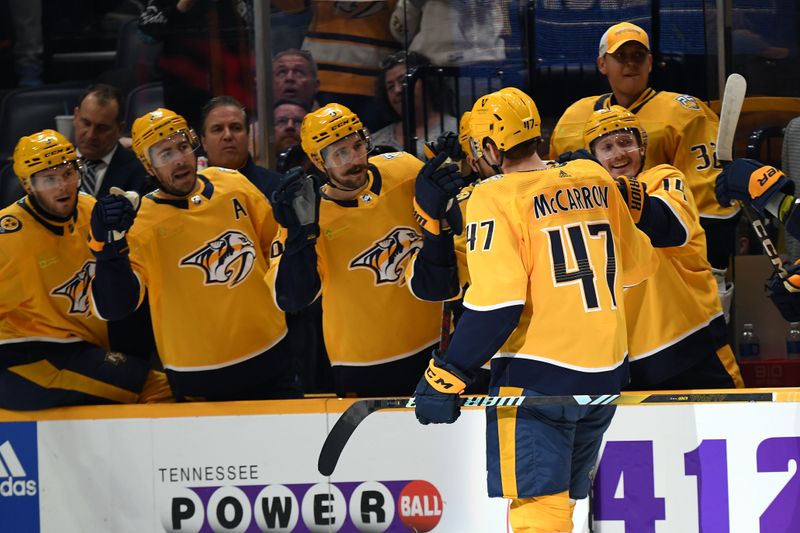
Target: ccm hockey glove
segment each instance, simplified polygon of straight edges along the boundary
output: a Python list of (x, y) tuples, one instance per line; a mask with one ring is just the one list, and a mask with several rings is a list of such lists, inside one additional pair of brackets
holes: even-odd
[(301, 167), (294, 167), (282, 177), (280, 182), (270, 199), (274, 217), (279, 224), (287, 229), (287, 238), (284, 253), (290, 255), (307, 245), (315, 242), (320, 233), (318, 221), (319, 217), (320, 196), (318, 187), (312, 176), (306, 175)]
[(774, 195), (779, 192), (791, 195), (794, 191), (794, 183), (786, 177), (780, 170), (752, 159), (743, 158), (735, 160), (724, 168), (717, 178), (716, 183), (716, 195), (720, 204), (725, 207), (730, 206), (732, 199), (746, 201), (762, 216), (767, 216), (766, 207)]
[(446, 219), (453, 233), (460, 234), (463, 228), (463, 223), (460, 210), (455, 199), (460, 189), (465, 186), (466, 182), (461, 174), (457, 165), (453, 163), (445, 163), (448, 157), (446, 153), (442, 152), (426, 162), (420, 170), (415, 181), (415, 197), (413, 202), (415, 216), (422, 229), (434, 235), (439, 235), (443, 229), (440, 221)]
[(439, 356), (438, 351), (434, 350), (432, 359), (423, 376), (420, 380), (415, 391), (415, 414), (419, 422), (424, 425), (431, 423), (453, 423), (460, 415), (460, 394), (475, 380), (451, 364), (444, 362)]

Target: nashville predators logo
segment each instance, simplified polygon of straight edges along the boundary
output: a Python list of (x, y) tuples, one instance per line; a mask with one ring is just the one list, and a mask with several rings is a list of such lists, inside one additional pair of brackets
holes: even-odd
[(399, 227), (394, 229), (385, 237), (377, 241), (369, 248), (352, 261), (349, 266), (351, 270), (360, 267), (372, 270), (376, 277), (376, 284), (394, 283), (400, 280), (400, 286), (405, 282), (402, 277), (405, 260), (416, 250), (422, 247), (422, 236), (412, 229), (407, 227)]
[(181, 259), (180, 266), (195, 266), (200, 268), (206, 273), (205, 284), (227, 284), (231, 288), (244, 281), (253, 269), (256, 257), (256, 251), (253, 243), (241, 232), (230, 230), (208, 242), (200, 249)]
[(87, 261), (69, 280), (51, 291), (51, 295), (63, 296), (70, 300), (70, 306), (68, 314), (90, 316), (89, 295), (89, 285), (95, 273), (95, 261)]
[(22, 226), (21, 220), (12, 215), (7, 215), (0, 218), (0, 234), (7, 233), (12, 233), (20, 230)]

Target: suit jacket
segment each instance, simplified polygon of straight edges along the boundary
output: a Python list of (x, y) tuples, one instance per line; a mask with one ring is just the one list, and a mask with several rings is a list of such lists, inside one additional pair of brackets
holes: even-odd
[(96, 196), (101, 197), (108, 195), (110, 187), (115, 186), (127, 191), (128, 190), (136, 191), (141, 195), (148, 193), (156, 188), (148, 176), (147, 172), (132, 150), (119, 145), (112, 158), (107, 169)]

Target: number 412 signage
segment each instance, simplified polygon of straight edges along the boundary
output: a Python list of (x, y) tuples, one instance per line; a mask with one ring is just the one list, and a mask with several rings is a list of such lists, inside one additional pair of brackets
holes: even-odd
[[(693, 530), (703, 533), (762, 532), (767, 533), (800, 532), (800, 436), (763, 438), (745, 457), (741, 446), (736, 446), (736, 454), (729, 454), (729, 442), (725, 439), (704, 439), (696, 448), (683, 451), (667, 445), (669, 457), (660, 466), (654, 459), (654, 444), (659, 445), (659, 441), (606, 441), (597, 469), (594, 487), (594, 519), (599, 531), (624, 531), (628, 533), (652, 533), (675, 530), (676, 523), (681, 523), (680, 530), (691, 525)], [(667, 482), (656, 480), (659, 475), (670, 478)], [(748, 431), (740, 426), (736, 432)]]

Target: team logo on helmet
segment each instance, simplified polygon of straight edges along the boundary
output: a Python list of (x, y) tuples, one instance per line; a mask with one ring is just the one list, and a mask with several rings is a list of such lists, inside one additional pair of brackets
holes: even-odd
[(405, 260), (416, 250), (422, 247), (422, 236), (412, 229), (407, 227), (399, 227), (393, 229), (389, 234), (377, 241), (368, 249), (355, 258), (350, 264), (350, 269), (365, 268), (372, 270), (376, 277), (376, 284), (393, 283), (400, 281), (401, 286), (404, 282), (403, 273)]
[(21, 221), (13, 215), (6, 215), (0, 218), (0, 234), (17, 232), (21, 229), (22, 225)]
[(95, 273), (95, 261), (87, 261), (79, 270), (64, 283), (51, 291), (51, 295), (63, 296), (70, 300), (70, 306), (68, 313), (74, 315), (82, 315), (89, 316), (91, 313), (89, 302), (89, 285)]
[(239, 231), (229, 230), (209, 242), (203, 247), (180, 260), (180, 266), (194, 266), (202, 269), (206, 275), (205, 284), (227, 284), (232, 288), (246, 279), (253, 269), (256, 258), (256, 252), (253, 242), (245, 235)]

